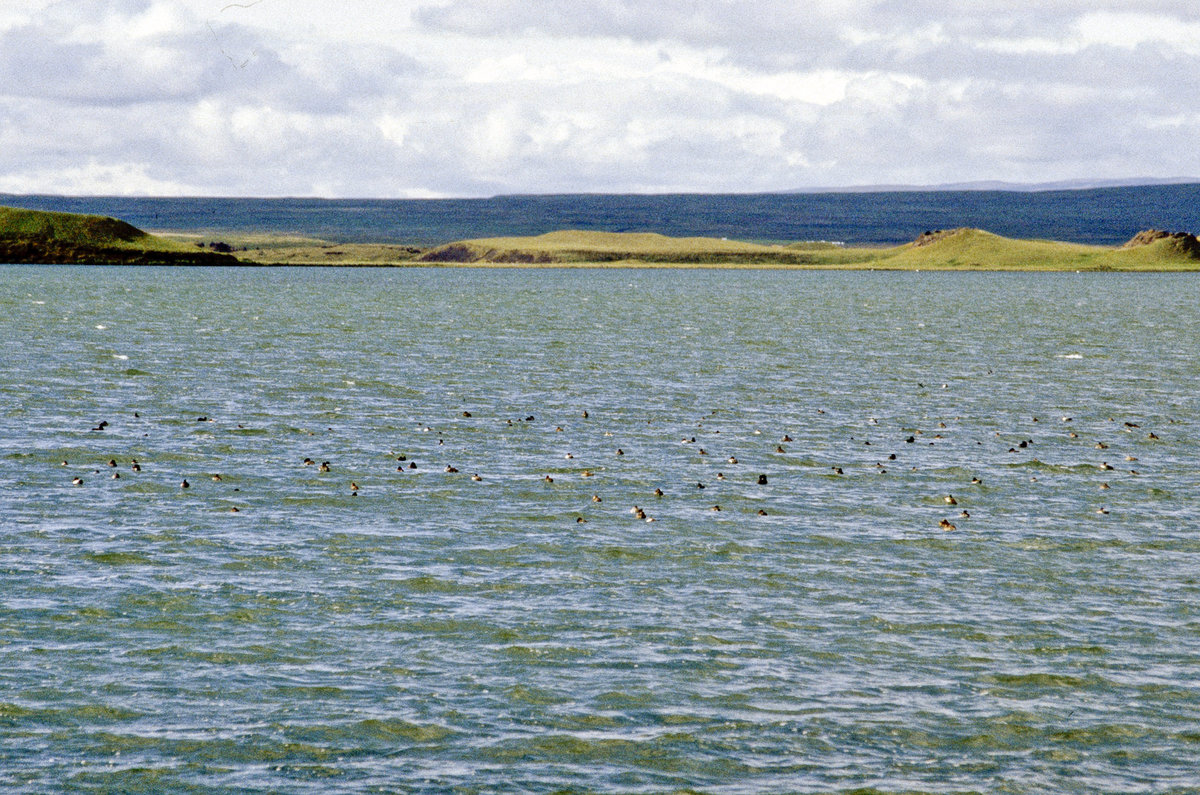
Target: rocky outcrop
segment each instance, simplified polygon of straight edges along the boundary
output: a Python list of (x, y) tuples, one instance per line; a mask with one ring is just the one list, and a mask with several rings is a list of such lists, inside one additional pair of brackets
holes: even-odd
[(928, 230), (924, 232), (913, 241), (911, 245), (914, 247), (921, 247), (933, 244), (941, 240), (954, 235), (962, 231), (961, 229), (956, 229), (952, 230)]
[(1171, 232), (1164, 230), (1150, 229), (1139, 232), (1125, 244), (1122, 248), (1134, 248), (1151, 244), (1163, 239), (1170, 240), (1170, 247), (1192, 257), (1200, 257), (1200, 243), (1195, 234), (1184, 232)]

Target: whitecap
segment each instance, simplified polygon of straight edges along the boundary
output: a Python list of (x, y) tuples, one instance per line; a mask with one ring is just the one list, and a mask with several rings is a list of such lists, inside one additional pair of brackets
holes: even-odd
[(36, 305), (43, 305), (47, 302), (39, 300), (35, 300), (31, 302)]
[(120, 360), (128, 360), (130, 356), (121, 354), (112, 354), (112, 358)]
[(1069, 359), (1083, 359), (1083, 355), (1072, 353), (1070, 354), (1062, 354), (1058, 355), (1058, 358)]
[(97, 324), (94, 329), (101, 330), (106, 330), (107, 328), (106, 326), (101, 324)]

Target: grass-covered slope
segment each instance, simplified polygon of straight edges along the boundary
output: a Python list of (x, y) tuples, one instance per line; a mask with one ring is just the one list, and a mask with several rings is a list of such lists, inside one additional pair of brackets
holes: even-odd
[(0, 262), (42, 264), (237, 264), (234, 258), (148, 234), (122, 221), (107, 217), (0, 207)]
[(656, 234), (561, 231), (538, 236), (465, 240), (436, 248), (419, 257), (419, 261), (434, 263), (570, 265), (574, 264), (681, 265), (731, 267), (785, 267), (980, 270), (1200, 270), (1200, 248), (1192, 235), (1144, 232), (1120, 249), (1043, 240), (1022, 240), (1006, 238), (980, 230), (967, 228), (925, 233), (912, 243), (892, 248), (861, 248), (805, 243), (782, 247), (710, 238), (671, 238)]
[(457, 263), (554, 264), (635, 262), (639, 263), (718, 264), (798, 264), (812, 261), (811, 254), (782, 247), (711, 238), (674, 238), (652, 233), (621, 233), (569, 230), (553, 232), (535, 237), (516, 237), (481, 239), (461, 241), (436, 248), (419, 257), (423, 262)]
[[(1006, 238), (980, 230), (965, 228), (943, 232), (927, 233), (912, 243), (890, 250), (876, 263), (878, 267), (912, 269), (1051, 270), (1200, 270), (1200, 252), (1186, 244), (1186, 240), (1196, 241), (1191, 235), (1167, 235), (1159, 237), (1144, 233), (1120, 248), (1114, 248), (1041, 240), (1027, 240)], [(1142, 242), (1143, 235), (1150, 239)]]

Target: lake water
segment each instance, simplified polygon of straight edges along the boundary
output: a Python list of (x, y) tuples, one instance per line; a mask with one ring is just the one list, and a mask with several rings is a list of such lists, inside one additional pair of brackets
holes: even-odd
[(1200, 183), (1031, 192), (993, 191), (934, 191), (839, 193), (612, 195), (605, 194), (500, 196), (483, 199), (402, 200), (370, 199), (24, 196), (0, 195), (0, 204), (34, 209), (112, 215), (149, 230), (197, 230), (212, 236), (260, 232), (314, 236), (340, 242), (371, 241), (435, 246), (466, 238), (540, 234), (562, 229), (582, 229), (615, 232), (656, 232), (671, 236), (707, 236), (760, 241), (826, 240), (893, 245), (910, 242), (925, 230), (976, 227), (1009, 237), (1053, 239), (1104, 245), (1120, 245), (1148, 227), (1200, 232)]
[(1200, 308), (1194, 275), (541, 270), (139, 269), (0, 266), (0, 439), (0, 788), (12, 792), (648, 792), (1196, 792), (1200, 738)]

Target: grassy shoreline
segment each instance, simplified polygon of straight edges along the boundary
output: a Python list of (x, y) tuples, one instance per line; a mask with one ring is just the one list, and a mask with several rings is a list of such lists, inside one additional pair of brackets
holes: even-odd
[(15, 263), (148, 264), (365, 267), (603, 268), (674, 268), (828, 270), (1075, 271), (1200, 271), (1200, 245), (1194, 235), (1148, 230), (1118, 248), (1047, 240), (1013, 239), (970, 228), (926, 232), (910, 243), (889, 247), (849, 246), (825, 242), (765, 244), (706, 237), (673, 238), (657, 234), (563, 230), (536, 236), (472, 239), (426, 248), (394, 243), (344, 243), (299, 235), (255, 234), (205, 235), (183, 231), (145, 232), (115, 218), (0, 208), (0, 261)]

